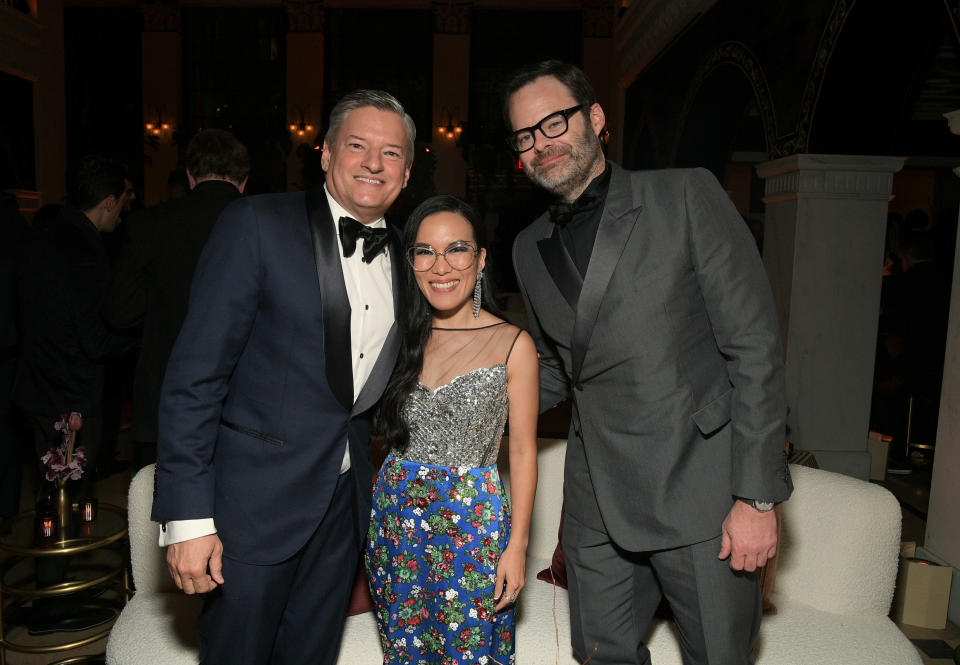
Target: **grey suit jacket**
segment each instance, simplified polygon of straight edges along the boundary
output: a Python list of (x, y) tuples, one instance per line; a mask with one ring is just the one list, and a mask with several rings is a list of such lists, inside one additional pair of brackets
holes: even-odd
[(628, 172), (608, 162), (612, 176), (587, 274), (582, 280), (546, 214), (520, 233), (514, 246), (514, 265), (541, 360), (541, 409), (547, 408), (572, 393), (573, 405), (565, 478), (567, 515), (589, 524), (599, 519), (617, 545), (634, 552), (682, 546), (715, 537), (736, 496), (782, 502), (792, 490), (784, 449), (786, 406), (781, 344), (772, 298), (758, 252), (745, 224), (714, 177), (704, 169)]

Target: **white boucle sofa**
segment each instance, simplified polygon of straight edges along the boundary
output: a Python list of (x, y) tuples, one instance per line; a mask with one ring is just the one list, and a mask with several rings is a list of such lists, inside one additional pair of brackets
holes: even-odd
[[(758, 644), (756, 665), (923, 665), (917, 650), (887, 616), (892, 598), (899, 552), (900, 508), (892, 495), (879, 486), (821, 470), (791, 466), (796, 488), (792, 499), (783, 506), (782, 548), (772, 600), (779, 614), (764, 616)], [(139, 473), (130, 488), (131, 552), (136, 594), (119, 617), (107, 645), (108, 665), (185, 665), (198, 663), (194, 626), (200, 603), (177, 592), (168, 578), (160, 549), (156, 546), (156, 525), (149, 521), (153, 471), (151, 466)], [(554, 439), (538, 440), (540, 473), (530, 541), (526, 584), (518, 607), (517, 665), (578, 665), (569, 645), (569, 613), (566, 591), (536, 579), (536, 573), (549, 565), (557, 540), (562, 494), (565, 441)], [(383, 661), (373, 613), (348, 617), (338, 661), (339, 665), (377, 665)], [(656, 620), (646, 637), (654, 665), (682, 665), (674, 628), (669, 622)], [(507, 484), (509, 470), (502, 460), (501, 469)]]

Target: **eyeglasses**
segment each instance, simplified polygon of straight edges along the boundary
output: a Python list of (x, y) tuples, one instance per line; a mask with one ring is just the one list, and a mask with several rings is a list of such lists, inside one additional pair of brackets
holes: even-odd
[(549, 114), (535, 125), (515, 131), (506, 137), (506, 141), (509, 147), (518, 153), (526, 152), (535, 146), (535, 131), (539, 130), (547, 138), (556, 138), (567, 132), (569, 127), (568, 120), (570, 116), (584, 108), (587, 105), (582, 104)]
[(471, 267), (474, 263), (479, 250), (472, 244), (464, 241), (459, 241), (447, 247), (443, 252), (437, 252), (430, 245), (420, 244), (409, 247), (406, 254), (409, 263), (415, 272), (422, 272), (432, 269), (440, 256), (444, 258), (452, 270), (465, 270)]

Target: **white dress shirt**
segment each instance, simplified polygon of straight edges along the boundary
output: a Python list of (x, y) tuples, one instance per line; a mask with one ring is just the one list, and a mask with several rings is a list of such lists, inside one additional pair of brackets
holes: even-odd
[[(352, 217), (330, 194), (324, 185), (337, 239), (342, 270), (351, 311), (351, 322), (350, 326), (354, 401), (357, 398), (372, 370), (395, 319), (393, 302), (391, 264), (389, 253), (386, 249), (372, 259), (369, 265), (362, 261), (363, 241), (358, 241), (355, 252), (349, 257), (344, 257), (338, 230), (338, 222), (341, 216)], [(161, 547), (210, 534), (216, 533), (214, 517), (170, 521), (161, 527), (159, 543)], [(350, 469), (349, 445), (345, 438), (340, 474)], [(382, 217), (368, 225), (374, 228), (386, 228), (386, 220)]]

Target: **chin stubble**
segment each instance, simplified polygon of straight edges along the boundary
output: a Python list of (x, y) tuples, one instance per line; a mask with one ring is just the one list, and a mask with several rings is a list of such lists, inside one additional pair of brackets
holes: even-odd
[(527, 175), (531, 181), (558, 196), (568, 198), (569, 193), (585, 188), (588, 183), (596, 162), (602, 159), (602, 151), (599, 140), (593, 133), (583, 132), (571, 146), (567, 153), (570, 158), (570, 163), (564, 168), (555, 168), (543, 176), (536, 172), (535, 168), (526, 170)]

